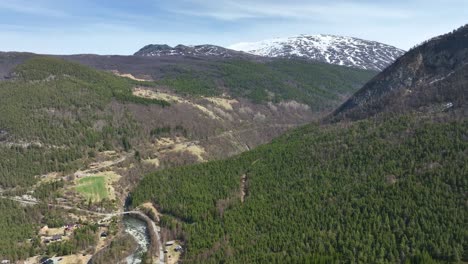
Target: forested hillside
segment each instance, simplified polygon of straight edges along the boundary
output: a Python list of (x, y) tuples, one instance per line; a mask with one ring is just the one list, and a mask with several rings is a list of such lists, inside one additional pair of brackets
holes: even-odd
[[(275, 62), (271, 64), (238, 61), (210, 62), (211, 71), (195, 71), (180, 64), (166, 72), (165, 77), (152, 81), (140, 81), (119, 76), (55, 57), (5, 53), (0, 55), (1, 72), (6, 78), (0, 82), (0, 191), (2, 198), (0, 205), (4, 213), (0, 218), (0, 236), (7, 237), (0, 245), (0, 258), (16, 260), (39, 254), (70, 254), (93, 245), (96, 232), (93, 226), (73, 236), (71, 241), (48, 246), (37, 240), (39, 226), (64, 224), (62, 212), (50, 216), (47, 206), (36, 205), (25, 208), (8, 199), (27, 194), (39, 200), (39, 204), (60, 202), (66, 206), (90, 209), (121, 207), (119, 199), (123, 200), (128, 188), (142, 177), (142, 172), (229, 156), (266, 142), (290, 128), (319, 117), (319, 110), (335, 105), (373, 73), (351, 69), (298, 62)], [(100, 161), (104, 164), (124, 163), (113, 171), (119, 180), (102, 187), (105, 192), (112, 190), (113, 196), (100, 202), (96, 205), (81, 192), (75, 177), (92, 166), (108, 172), (109, 167), (99, 167)], [(313, 107), (298, 102), (309, 102)]]
[[(172, 76), (168, 73), (163, 77), (162, 82), (182, 93), (205, 95), (217, 95), (226, 92), (235, 96), (247, 98), (259, 103), (271, 101), (292, 100), (307, 104), (315, 110), (322, 110), (332, 107), (345, 96), (351, 94), (358, 89), (360, 85), (371, 78), (375, 73), (371, 71), (366, 71), (320, 63), (315, 63), (299, 60), (275, 60), (265, 63), (254, 62), (247, 60), (228, 60), (220, 62), (212, 62), (207, 71), (187, 70)], [(225, 87), (224, 91), (218, 87)]]
[[(192, 113), (182, 120), (177, 117), (178, 113), (187, 109), (166, 110), (165, 114), (161, 116), (160, 108), (168, 107), (172, 104), (164, 100), (133, 96), (132, 91), (133, 87), (167, 87), (172, 90), (192, 97), (221, 95), (223, 86), (216, 81), (218, 77), (223, 79), (224, 85), (230, 87), (228, 92), (238, 98), (248, 98), (257, 103), (265, 104), (270, 101), (296, 100), (308, 103), (317, 111), (336, 105), (343, 100), (342, 96), (355, 90), (358, 84), (371, 77), (369, 72), (335, 66), (297, 62), (277, 61), (268, 66), (261, 63), (238, 61), (231, 61), (216, 64), (217, 71), (195, 72), (191, 69), (185, 71), (169, 70), (163, 78), (156, 82), (142, 82), (116, 76), (110, 73), (94, 70), (79, 64), (44, 56), (35, 56), (12, 69), (8, 80), (0, 82), (0, 144), (0, 156), (4, 157), (0, 163), (0, 187), (28, 186), (34, 182), (33, 176), (43, 174), (50, 171), (61, 171), (65, 172), (76, 170), (80, 165), (79, 159), (95, 151), (118, 149), (129, 150), (129, 143), (133, 137), (141, 143), (151, 130), (185, 126), (186, 134), (193, 134), (197, 137), (205, 137), (213, 132), (205, 130), (211, 127), (218, 130), (226, 124), (213, 124), (212, 120), (201, 120), (197, 123), (207, 128), (193, 128), (186, 124)], [(241, 122), (241, 117), (234, 118), (220, 110), (214, 109), (230, 119)], [(273, 118), (287, 119), (291, 123), (296, 122), (287, 115)], [(305, 115), (292, 112), (298, 122)], [(253, 116), (257, 114), (250, 105), (247, 109)], [(152, 119), (163, 121), (164, 125), (148, 121)], [(148, 109), (158, 113), (140, 114)], [(173, 120), (172, 124), (165, 115), (171, 115)], [(285, 122), (278, 120), (271, 120), (270, 123)], [(19, 59), (24, 60), (24, 54), (19, 54)], [(238, 111), (244, 111), (242, 104)], [(259, 112), (262, 118), (266, 113)], [(125, 107), (126, 103), (134, 106)], [(143, 109), (144, 105), (152, 108)]]
[[(79, 55), (71, 55), (69, 56), (54, 56), (62, 59), (90, 66), (96, 69), (110, 71), (123, 75), (129, 74), (139, 79), (156, 81), (159, 85), (163, 85), (180, 94), (190, 96), (218, 96), (224, 94), (237, 98), (242, 97), (260, 103), (271, 101), (294, 100), (308, 105), (314, 110), (330, 111), (334, 109), (375, 75), (376, 71), (356, 69), (348, 67), (297, 59), (247, 58), (227, 58), (205, 57), (201, 58), (187, 57), (160, 57)], [(0, 53), (0, 78), (11, 78), (9, 73), (14, 65), (20, 64), (35, 54), (13, 53)]]
[(442, 114), (436, 117), (406, 115), (361, 121), (350, 124), (321, 125), (313, 124), (294, 131), (254, 150), (231, 159), (157, 172), (144, 178), (132, 195), (134, 206), (151, 200), (164, 215), (162, 225), (176, 233), (178, 238), (186, 242), (187, 250), (183, 260), (188, 263), (347, 263), (392, 263), (403, 262), (420, 263), (468, 261), (466, 224), (467, 214), (465, 197), (468, 186), (467, 173), (468, 122), (465, 117), (458, 118), (449, 114)]
[(429, 40), (414, 48), (401, 57), (392, 65), (380, 73), (365, 85), (342, 105), (331, 115), (330, 119), (335, 121), (348, 119), (352, 120), (363, 119), (384, 112), (404, 113), (413, 111), (428, 113), (451, 107), (468, 109), (467, 100), (468, 94), (466, 89), (468, 82), (468, 25), (464, 25), (458, 29), (444, 35), (439, 36)]
[(4, 135), (0, 140), (0, 158), (0, 187), (30, 186), (36, 180), (32, 177), (51, 171), (69, 171), (78, 167), (77, 160), (86, 155), (92, 150), (107, 150), (117, 148), (124, 148), (124, 141), (138, 133), (134, 119), (130, 114), (124, 112), (121, 117), (109, 112), (108, 105), (113, 98), (123, 102), (134, 102), (144, 104), (155, 104), (163, 107), (168, 106), (169, 102), (140, 98), (132, 95), (132, 89), (136, 82), (107, 73), (95, 71), (80, 65), (46, 57), (38, 57), (32, 59), (16, 68), (14, 80), (0, 82), (0, 128)]
[(2, 213), (0, 215), (0, 228), (3, 239), (0, 242), (0, 256), (4, 257), (9, 256), (13, 259), (23, 259), (29, 256), (33, 250), (29, 243), (19, 242), (33, 237), (36, 232), (35, 229), (39, 216), (39, 210), (31, 210), (31, 208), (25, 208), (15, 202), (1, 199), (0, 202), (0, 209)]
[(98, 69), (117, 71), (121, 73), (129, 73), (138, 78), (150, 79), (169, 86), (180, 94), (212, 96), (216, 95), (227, 94), (235, 98), (242, 97), (258, 102), (293, 100), (309, 105), (313, 110), (325, 110), (330, 111), (340, 104), (345, 98), (351, 95), (375, 75), (375, 71), (364, 70), (297, 59), (219, 59), (213, 58), (167, 57), (113, 56), (77, 55), (73, 56), (60, 56), (65, 59), (79, 62)]

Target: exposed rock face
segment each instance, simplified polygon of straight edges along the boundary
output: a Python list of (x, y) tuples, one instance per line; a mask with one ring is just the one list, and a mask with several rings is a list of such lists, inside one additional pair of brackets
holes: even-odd
[(352, 120), (361, 119), (383, 112), (398, 112), (413, 111), (424, 112), (445, 110), (451, 108), (461, 108), (466, 109), (468, 94), (468, 24), (453, 32), (432, 39), (411, 50), (399, 59), (395, 63), (379, 74), (334, 112), (331, 118), (335, 120), (348, 119)]

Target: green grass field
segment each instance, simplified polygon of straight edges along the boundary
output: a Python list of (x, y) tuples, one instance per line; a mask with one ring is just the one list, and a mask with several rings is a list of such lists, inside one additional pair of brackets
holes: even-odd
[(108, 192), (106, 188), (106, 180), (104, 176), (91, 176), (89, 177), (83, 178), (78, 181), (78, 186), (76, 187), (76, 191), (83, 195), (87, 200), (91, 200), (93, 202), (98, 202), (106, 198), (109, 196)]

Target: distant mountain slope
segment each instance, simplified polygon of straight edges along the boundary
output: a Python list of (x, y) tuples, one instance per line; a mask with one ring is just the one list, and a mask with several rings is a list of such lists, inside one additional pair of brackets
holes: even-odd
[(333, 64), (341, 65), (370, 70), (381, 71), (402, 55), (404, 51), (400, 49), (374, 41), (369, 41), (356, 38), (330, 35), (301, 35), (296, 37), (280, 38), (248, 43), (240, 43), (229, 46), (230, 49), (243, 51), (260, 56), (289, 58), (294, 57), (300, 57)]
[[(129, 76), (140, 80), (155, 81), (173, 91), (186, 96), (219, 96), (223, 94), (237, 98), (249, 99), (255, 103), (277, 102), (291, 100), (308, 105), (312, 110), (326, 112), (334, 109), (374, 76), (377, 72), (298, 59), (256, 58), (231, 58), (227, 59), (218, 57), (168, 56), (159, 57), (149, 56), (104, 56), (89, 54), (78, 55), (56, 56), (63, 59), (90, 66), (96, 69), (109, 71), (122, 76)], [(11, 53), (0, 53), (0, 80), (11, 78), (10, 73), (15, 66), (27, 59), (38, 55), (33, 54)]]
[(468, 24), (453, 32), (434, 38), (411, 50), (384, 71), (378, 75), (335, 111), (331, 118), (336, 120), (349, 119), (353, 120), (365, 118), (383, 112), (394, 112), (417, 111), (423, 112), (434, 111), (446, 108), (459, 108), (466, 107), (468, 98)]
[(14, 67), (22, 63), (28, 59), (29, 59), (35, 55), (31, 53), (15, 52), (0, 52), (0, 80), (2, 80), (6, 78), (8, 78), (9, 74)]
[(61, 56), (61, 58), (78, 62), (99, 69), (130, 74), (138, 78), (157, 81), (178, 93), (190, 96), (218, 96), (224, 94), (237, 98), (244, 98), (259, 103), (278, 102), (288, 100), (293, 100), (310, 106), (312, 110), (331, 111), (361, 87), (377, 73), (377, 72), (296, 59), (241, 59), (237, 58), (225, 59), (217, 57), (198, 57), (170, 56), (166, 57), (126, 56), (75, 55), (73, 56)]
[(138, 56), (154, 56), (158, 57), (165, 56), (190, 56), (201, 57), (206, 56), (211, 57), (230, 58), (234, 57), (238, 58), (247, 57), (253, 57), (253, 55), (246, 53), (228, 49), (219, 46), (211, 45), (202, 45), (192, 46), (178, 45), (174, 47), (169, 46), (164, 44), (151, 44), (144, 47), (138, 51), (133, 55)]

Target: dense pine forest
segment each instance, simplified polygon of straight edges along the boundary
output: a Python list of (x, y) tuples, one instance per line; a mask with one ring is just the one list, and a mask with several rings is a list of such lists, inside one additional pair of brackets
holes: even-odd
[(192, 263), (393, 263), (399, 262), (424, 263), (468, 261), (466, 224), (467, 214), (465, 196), (468, 188), (467, 121), (446, 115), (436, 117), (423, 117), (408, 114), (400, 116), (329, 125), (312, 124), (287, 134), (266, 145), (231, 159), (157, 172), (146, 177), (131, 195), (135, 206), (147, 201), (153, 201), (164, 215), (162, 225), (176, 233), (178, 237), (186, 242), (187, 249), (183, 262)]
[[(263, 62), (235, 59), (228, 60), (188, 61), (161, 67), (159, 74), (154, 74), (153, 78), (157, 79), (156, 84), (166, 85), (180, 94), (191, 96), (219, 96), (226, 93), (236, 98), (245, 98), (257, 103), (278, 102), (284, 100), (294, 100), (308, 105), (314, 110), (322, 110), (336, 107), (341, 101), (344, 96), (348, 96), (352, 94), (375, 75), (374, 71), (358, 69), (303, 60), (293, 60), (279, 59)], [(141, 71), (146, 72), (142, 66)]]
[(0, 228), (3, 239), (0, 242), (0, 256), (9, 256), (13, 259), (21, 259), (30, 256), (34, 251), (31, 244), (23, 242), (33, 237), (36, 232), (35, 228), (39, 217), (38, 210), (32, 210), (29, 208), (25, 208), (15, 202), (7, 200), (0, 199)]

